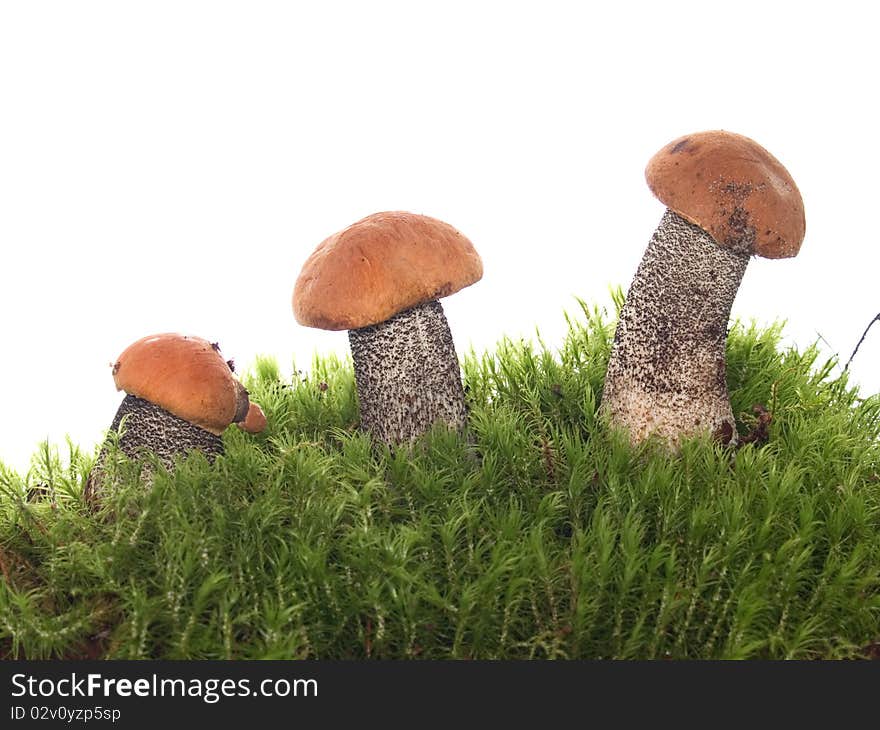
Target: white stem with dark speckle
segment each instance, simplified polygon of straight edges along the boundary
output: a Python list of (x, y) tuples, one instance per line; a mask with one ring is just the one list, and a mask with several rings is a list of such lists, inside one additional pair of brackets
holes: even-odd
[(362, 428), (372, 434), (376, 439), (389, 445), (411, 443), (438, 422), (458, 430), (464, 429), (467, 415), (460, 370), (450, 330), (440, 303), (433, 300), (400, 313), (380, 324), (349, 331), (349, 338), (353, 357)]
[(634, 444), (654, 434), (676, 449), (684, 438), (707, 432), (723, 443), (736, 443), (736, 430), (726, 382), (726, 336), (731, 307), (749, 260), (748, 254), (734, 252), (717, 244), (706, 232), (667, 209), (645, 253), (627, 295), (616, 332), (604, 388), (602, 407), (612, 425), (627, 429)]

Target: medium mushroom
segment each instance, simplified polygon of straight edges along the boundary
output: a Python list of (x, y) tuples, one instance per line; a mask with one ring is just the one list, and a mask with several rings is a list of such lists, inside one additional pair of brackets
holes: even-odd
[(707, 432), (723, 444), (736, 444), (737, 432), (727, 389), (725, 347), (731, 307), (751, 255), (780, 259), (797, 255), (805, 233), (804, 204), (795, 182), (780, 162), (761, 146), (747, 137), (723, 131), (709, 131), (680, 137), (662, 148), (649, 162), (645, 174), (650, 190), (668, 207), (649, 244), (629, 289), (616, 331), (602, 396), (602, 409), (611, 424), (627, 430), (634, 445), (654, 434), (675, 450), (684, 438)]
[(463, 431), (467, 417), (460, 370), (449, 327), (439, 299), (470, 285), (482, 278), (482, 262), (470, 241), (453, 227), (437, 219), (406, 212), (382, 212), (368, 216), (324, 240), (304, 264), (293, 292), (293, 311), (299, 324), (329, 330), (349, 330), (362, 428), (387, 445), (410, 444), (438, 422)]
[[(233, 374), (230, 364), (224, 360), (217, 345), (201, 338), (173, 333), (165, 333), (142, 338), (125, 349), (115, 362), (112, 372), (117, 389), (127, 392), (111, 424), (111, 431), (120, 432), (118, 447), (131, 459), (140, 459), (145, 451), (152, 452), (166, 468), (172, 468), (175, 457), (194, 450), (202, 452), (211, 461), (224, 452), (221, 434), (230, 423), (246, 421), (250, 405), (248, 393)], [(97, 495), (108, 451), (105, 446), (99, 455), (86, 488), (86, 498)]]

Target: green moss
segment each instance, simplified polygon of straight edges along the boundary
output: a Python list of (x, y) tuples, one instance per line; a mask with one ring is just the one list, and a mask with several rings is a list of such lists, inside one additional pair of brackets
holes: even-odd
[(704, 441), (688, 442), (677, 458), (649, 445), (633, 451), (620, 434), (609, 433), (596, 416), (614, 326), (586, 306), (560, 349), (504, 340), (493, 354), (467, 356), (464, 368), (471, 418), (470, 440), (436, 430), (410, 452), (377, 450), (356, 429), (357, 411), (351, 365), (331, 358), (316, 360), (307, 375), (283, 383), (273, 360), (259, 360), (245, 383), (268, 417), (268, 430), (257, 438), (232, 428), (224, 437), (227, 453), (212, 466), (195, 454), (170, 474), (160, 469), (149, 494), (138, 488), (137, 465), (120, 461), (122, 487), (98, 515), (90, 514), (80, 495), (93, 458), (72, 449), (67, 468), (47, 446), (25, 478), (0, 468), (0, 652), (30, 657), (95, 655), (117, 658), (275, 658), (450, 657), (827, 658), (857, 656), (880, 632), (880, 397), (863, 398), (811, 347), (801, 352), (780, 347), (780, 328), (733, 327), (728, 344), (728, 379), (741, 434), (754, 426), (754, 403), (772, 411), (768, 442), (730, 451)]

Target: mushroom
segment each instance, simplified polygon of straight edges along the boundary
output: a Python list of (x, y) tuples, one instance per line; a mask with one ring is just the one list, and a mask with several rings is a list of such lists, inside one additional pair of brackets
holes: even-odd
[[(127, 392), (109, 428), (116, 433), (122, 428), (118, 441), (119, 448), (128, 458), (139, 459), (145, 450), (154, 453), (165, 467), (172, 468), (175, 457), (194, 450), (202, 452), (211, 462), (224, 451), (221, 434), (231, 423), (245, 421), (250, 405), (248, 394), (221, 355), (217, 344), (197, 337), (166, 333), (142, 338), (125, 349), (111, 368), (117, 389)], [(107, 452), (106, 445), (99, 455), (86, 487), (86, 498), (95, 497), (102, 480)]]
[(243, 420), (237, 423), (237, 426), (248, 433), (260, 433), (266, 428), (267, 420), (261, 408), (258, 404), (251, 402), (248, 409), (246, 416)]
[(482, 262), (470, 241), (453, 227), (437, 219), (406, 212), (382, 212), (368, 216), (324, 240), (307, 260), (296, 282), (293, 295), (293, 311), (299, 324), (329, 330), (349, 330), (362, 428), (379, 441), (391, 445), (410, 444), (439, 421), (462, 432), (467, 416), (460, 370), (451, 334), (439, 299), (477, 282), (482, 276)]
[(748, 137), (723, 131), (708, 131), (680, 137), (662, 148), (649, 162), (645, 174), (650, 190), (668, 207), (649, 244), (629, 289), (616, 331), (605, 382), (601, 408), (611, 424), (627, 430), (633, 445), (655, 434), (675, 451), (683, 439), (707, 432), (722, 444), (736, 444), (737, 432), (727, 389), (725, 347), (731, 307), (751, 255), (773, 258), (793, 257), (799, 252), (806, 228), (801, 194), (787, 170), (769, 152)]

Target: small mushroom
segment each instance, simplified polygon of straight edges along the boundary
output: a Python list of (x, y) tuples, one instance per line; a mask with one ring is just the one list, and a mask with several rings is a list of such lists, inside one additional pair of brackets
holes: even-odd
[(625, 428), (634, 444), (656, 434), (675, 451), (683, 439), (707, 432), (723, 444), (736, 444), (737, 432), (727, 389), (725, 347), (731, 307), (751, 255), (773, 258), (793, 257), (798, 253), (805, 233), (804, 205), (797, 187), (785, 167), (765, 149), (747, 137), (723, 131), (710, 131), (684, 136), (666, 145), (650, 161), (645, 172), (649, 188), (668, 207), (646, 250), (627, 295), (615, 335), (602, 398), (602, 409), (612, 425)]
[(481, 279), (483, 263), (469, 240), (450, 225), (430, 217), (404, 212), (382, 212), (366, 217), (323, 241), (305, 263), (293, 289), (293, 311), (299, 324), (329, 330), (349, 330), (362, 428), (387, 445), (410, 444), (439, 421), (460, 432), (465, 427), (467, 415), (459, 365), (449, 327), (439, 300)]
[(251, 402), (248, 409), (245, 419), (237, 423), (238, 427), (247, 432), (254, 434), (262, 432), (267, 427), (267, 420), (261, 408), (258, 404)]
[[(117, 389), (127, 392), (109, 428), (117, 432), (123, 426), (118, 442), (120, 450), (130, 458), (139, 459), (146, 450), (156, 455), (164, 466), (171, 469), (175, 457), (194, 450), (201, 451), (211, 461), (224, 451), (221, 435), (228, 425), (246, 420), (250, 404), (247, 391), (235, 377), (216, 344), (197, 337), (166, 333), (142, 338), (125, 349), (113, 365), (112, 373)], [(86, 498), (96, 497), (101, 485), (107, 452), (106, 446), (99, 455), (86, 487)]]

